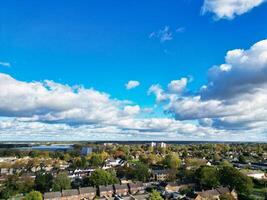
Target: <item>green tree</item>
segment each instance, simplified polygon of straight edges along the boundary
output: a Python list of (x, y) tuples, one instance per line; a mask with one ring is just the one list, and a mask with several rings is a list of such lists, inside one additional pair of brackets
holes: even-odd
[(67, 174), (65, 173), (59, 173), (55, 179), (54, 178), (52, 189), (53, 187), (53, 191), (60, 191), (64, 189), (70, 189), (71, 187), (71, 181)]
[(102, 158), (101, 154), (96, 154), (94, 153), (91, 157), (89, 161), (92, 166), (97, 167), (102, 166), (104, 162), (104, 160)]
[(105, 185), (114, 184), (119, 182), (115, 174), (116, 173), (111, 173), (106, 171), (102, 169), (96, 169), (92, 174), (91, 176), (86, 178), (84, 182), (85, 182), (85, 185), (96, 186)]
[(196, 173), (199, 183), (204, 186), (210, 188), (215, 187), (219, 185), (219, 175), (218, 170), (214, 167), (208, 166), (204, 166), (200, 168), (199, 168)]
[(168, 154), (165, 158), (164, 163), (168, 168), (173, 169), (177, 169), (179, 168), (181, 164), (181, 160), (180, 160), (178, 155), (175, 153), (172, 153)]
[(148, 166), (140, 162), (136, 164), (133, 171), (133, 174), (135, 178), (136, 179), (140, 181), (146, 182), (148, 179), (150, 175)]
[(160, 193), (155, 190), (153, 190), (149, 198), (149, 200), (165, 200), (161, 197)]
[(25, 200), (42, 200), (42, 194), (40, 192), (36, 191), (33, 191), (29, 193), (25, 196)]
[(242, 155), (241, 154), (238, 158), (238, 159), (240, 163), (246, 163), (246, 158)]
[(249, 195), (252, 191), (253, 187), (253, 183), (251, 178), (245, 175), (240, 172), (235, 168), (230, 166), (224, 166), (220, 171), (220, 180), (221, 184), (230, 186), (232, 188), (237, 189), (235, 190), (239, 193), (237, 194), (242, 194)]
[(21, 184), (19, 183), (19, 179), (17, 175), (9, 175), (6, 179), (3, 184), (4, 188), (1, 192), (0, 194), (0, 198), (7, 199), (10, 197), (15, 195), (19, 193), (21, 189)]
[(36, 190), (42, 192), (42, 193), (47, 192), (52, 188), (53, 178), (52, 174), (50, 173), (43, 172), (39, 172), (36, 176), (35, 181), (35, 186)]

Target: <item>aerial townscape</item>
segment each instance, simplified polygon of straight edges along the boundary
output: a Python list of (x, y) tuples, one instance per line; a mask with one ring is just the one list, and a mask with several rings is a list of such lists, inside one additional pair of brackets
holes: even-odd
[(267, 0), (0, 0), (0, 200), (267, 200)]
[(248, 143), (244, 144), (236, 143), (195, 143), (181, 144), (158, 142), (126, 142), (94, 143), (81, 142), (72, 144), (51, 143), (39, 144), (2, 144), (0, 152), (0, 199), (35, 199), (54, 200), (98, 199), (121, 200), (136, 200), (149, 199), (153, 200), (168, 199), (202, 200), (211, 199), (265, 199), (267, 194), (267, 175), (267, 144)]

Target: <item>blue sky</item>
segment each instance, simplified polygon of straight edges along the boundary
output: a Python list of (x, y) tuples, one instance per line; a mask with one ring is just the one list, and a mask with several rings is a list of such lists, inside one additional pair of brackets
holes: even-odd
[[(240, 49), (249, 50), (255, 44), (267, 38), (267, 3), (251, 0), (230, 0), (236, 3), (232, 8), (216, 0), (214, 4), (210, 4), (210, 0), (201, 1), (181, 0), (163, 0), (140, 2), (142, 1), (67, 1), (11, 1), (1, 2), (0, 15), (0, 73), (11, 77), (15, 80), (30, 84), (50, 80), (59, 84), (72, 86), (79, 85), (109, 94), (111, 100), (128, 101), (132, 102), (130, 106), (139, 106), (140, 110), (132, 120), (143, 118), (149, 119), (156, 118), (175, 120), (175, 123), (190, 124), (202, 128), (199, 124), (204, 120), (212, 120), (213, 124), (209, 128), (224, 135), (225, 140), (232, 139), (233, 130), (238, 130), (237, 140), (257, 140), (261, 138), (266, 139), (265, 128), (250, 135), (241, 132), (249, 132), (252, 125), (230, 129), (221, 123), (226, 115), (215, 116), (211, 114), (199, 117), (184, 117), (185, 110), (175, 109), (181, 106), (181, 99), (193, 98), (199, 95), (200, 88), (213, 82), (208, 77), (209, 69), (215, 65), (220, 65), (228, 62), (225, 58), (227, 52), (234, 49)], [(47, 115), (53, 113), (48, 105), (40, 108), (39, 104), (31, 110), (32, 116), (24, 114), (9, 110), (3, 104), (0, 110), (0, 114), (3, 118), (1, 122), (25, 123), (29, 126), (36, 123), (49, 127), (52, 131), (58, 132), (54, 126), (68, 126), (68, 132), (74, 131), (89, 124), (103, 127), (111, 126), (121, 130), (115, 133), (127, 139), (148, 137), (154, 139), (170, 138), (171, 140), (179, 138), (193, 140), (203, 139), (199, 132), (207, 139), (216, 140), (221, 138), (217, 135), (208, 136), (200, 131), (188, 134), (176, 129), (169, 138), (169, 131), (138, 128), (132, 125), (125, 127), (120, 124), (90, 121), (81, 123), (75, 118), (52, 121), (39, 116), (38, 108)], [(187, 78), (186, 87), (182, 93), (174, 97), (170, 97), (171, 92), (167, 91), (167, 85), (173, 80), (179, 80), (183, 77)], [(155, 91), (150, 91), (151, 95), (148, 95), (149, 88), (154, 84), (160, 84), (166, 97), (161, 101), (155, 101)], [(13, 128), (19, 125), (11, 125), (8, 131), (3, 124), (0, 130), (3, 134), (3, 140), (13, 139), (16, 135)], [(32, 129), (32, 133), (36, 134), (41, 139), (49, 138), (51, 134), (38, 129)], [(131, 80), (136, 80), (141, 84), (135, 88), (127, 90), (124, 85)], [(31, 135), (20, 129), (19, 139), (31, 139)], [(221, 99), (217, 96), (210, 100), (219, 100), (226, 105), (234, 101), (229, 99)], [(111, 134), (107, 136), (103, 134), (103, 139), (116, 137)], [(141, 111), (149, 108), (152, 113)], [(200, 94), (201, 98), (205, 100), (205, 94)], [(89, 132), (84, 137), (91, 137)], [(237, 106), (239, 100), (232, 104)], [(250, 6), (244, 8), (243, 3)], [(217, 93), (222, 87), (217, 87)], [(219, 119), (221, 125), (216, 125)], [(118, 108), (123, 109), (124, 104)], [(8, 66), (2, 64), (8, 62)], [(235, 113), (230, 115), (237, 117)]]

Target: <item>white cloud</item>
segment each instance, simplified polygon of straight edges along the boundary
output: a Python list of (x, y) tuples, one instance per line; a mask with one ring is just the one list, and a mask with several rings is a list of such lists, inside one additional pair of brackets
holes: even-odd
[(168, 97), (167, 96), (162, 88), (159, 84), (155, 84), (151, 86), (148, 91), (148, 95), (154, 94), (156, 96), (156, 100), (157, 102), (161, 102), (165, 100), (167, 100)]
[(12, 65), (8, 62), (4, 62), (0, 61), (0, 66), (6, 67), (10, 67)]
[(88, 89), (76, 86), (72, 87), (51, 81), (37, 82), (28, 82), (18, 81), (6, 74), (0, 74), (0, 91), (1, 89), (0, 98), (0, 115), (3, 116), (20, 117), (29, 118), (29, 120), (40, 121), (74, 123), (115, 123), (119, 118), (128, 118), (123, 109), (125, 102), (111, 99), (108, 94), (97, 91), (93, 89)]
[(225, 63), (210, 68), (208, 75), (208, 83), (200, 89), (200, 94), (193, 96), (183, 96), (172, 101), (166, 106), (166, 110), (174, 115), (177, 120), (199, 120), (203, 125), (203, 120), (208, 121), (210, 125), (216, 128), (224, 130), (238, 130), (262, 133), (267, 131), (267, 103), (267, 40), (262, 40), (253, 45), (248, 49), (237, 49), (226, 52)]
[(128, 90), (138, 87), (140, 84), (140, 82), (135, 80), (131, 80), (126, 84), (125, 85), (126, 89)]
[(128, 115), (135, 115), (139, 114), (141, 110), (140, 108), (141, 107), (137, 105), (133, 106), (130, 106), (128, 105), (124, 107), (124, 112)]
[(171, 81), (168, 85), (168, 90), (172, 93), (177, 93), (179, 94), (183, 92), (186, 87), (188, 82), (187, 78), (182, 78), (179, 80), (175, 80)]
[(221, 19), (223, 18), (228, 19), (232, 19), (236, 16), (241, 15), (262, 4), (266, 0), (204, 0), (204, 3), (202, 7), (202, 13), (204, 14), (208, 12), (210, 12), (214, 13), (217, 19)]

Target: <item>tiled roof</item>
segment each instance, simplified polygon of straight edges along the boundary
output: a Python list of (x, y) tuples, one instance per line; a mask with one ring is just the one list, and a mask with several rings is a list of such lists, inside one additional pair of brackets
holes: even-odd
[(44, 193), (44, 199), (58, 198), (61, 197), (61, 192), (46, 192), (48, 193)]
[(62, 195), (63, 197), (68, 196), (70, 196), (79, 195), (79, 191), (76, 189), (71, 189), (69, 190), (62, 190)]
[(128, 189), (128, 188), (127, 184), (120, 184), (122, 185), (118, 184), (115, 184), (114, 186), (116, 190), (121, 189)]
[(92, 193), (96, 193), (96, 188), (92, 187), (82, 187), (84, 188), (79, 188), (80, 194)]

